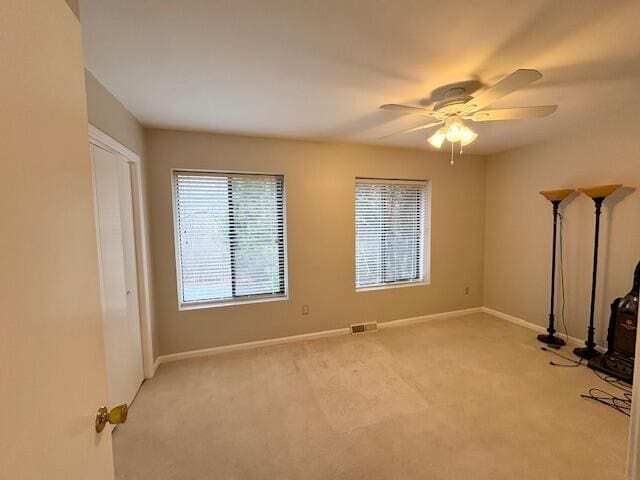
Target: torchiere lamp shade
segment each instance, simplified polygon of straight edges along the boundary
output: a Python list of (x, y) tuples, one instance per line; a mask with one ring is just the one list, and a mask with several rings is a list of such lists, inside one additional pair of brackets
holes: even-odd
[(621, 184), (613, 184), (609, 185), (604, 185), (591, 187), (587, 187), (579, 188), (579, 190), (588, 196), (592, 198), (605, 198), (613, 193), (623, 185)]
[(561, 189), (557, 190), (550, 190), (538, 192), (542, 195), (548, 200), (552, 202), (556, 201), (559, 202), (563, 201), (563, 200), (576, 190), (570, 189)]

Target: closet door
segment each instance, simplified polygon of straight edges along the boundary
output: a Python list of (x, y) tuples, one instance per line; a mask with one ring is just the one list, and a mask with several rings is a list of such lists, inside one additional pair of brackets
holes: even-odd
[(91, 150), (94, 172), (94, 181), (97, 229), (101, 284), (103, 323), (110, 405), (131, 404), (143, 380), (143, 371), (134, 233), (130, 167), (127, 161), (119, 155), (92, 144)]

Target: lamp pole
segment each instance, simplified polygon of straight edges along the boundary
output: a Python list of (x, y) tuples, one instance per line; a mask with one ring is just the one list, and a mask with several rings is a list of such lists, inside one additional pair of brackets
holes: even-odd
[(588, 360), (598, 355), (594, 339), (595, 329), (594, 325), (595, 307), (595, 301), (597, 278), (599, 239), (600, 218), (602, 205), (605, 198), (623, 185), (617, 184), (586, 188), (580, 188), (580, 191), (591, 197), (595, 205), (595, 225), (592, 282), (590, 305), (590, 312), (587, 339), (585, 342), (585, 347), (574, 348), (573, 353), (579, 357)]
[(565, 341), (560, 338), (555, 336), (556, 331), (555, 326), (555, 287), (556, 267), (557, 223), (559, 204), (575, 190), (570, 189), (546, 191), (539, 192), (552, 203), (553, 224), (552, 245), (551, 285), (550, 304), (549, 322), (547, 330), (548, 334), (541, 334), (537, 336), (538, 340), (546, 344), (559, 347), (565, 345)]

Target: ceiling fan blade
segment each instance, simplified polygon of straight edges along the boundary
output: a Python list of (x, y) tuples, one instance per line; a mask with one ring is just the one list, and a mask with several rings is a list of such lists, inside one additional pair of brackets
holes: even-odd
[(394, 104), (387, 104), (379, 106), (380, 109), (396, 111), (402, 113), (411, 114), (415, 114), (427, 116), (436, 116), (435, 112), (424, 108), (416, 107)]
[(406, 130), (405, 130), (380, 137), (378, 139), (382, 139), (397, 135), (404, 134), (427, 129), (440, 125), (444, 122), (441, 121), (439, 122), (434, 122), (423, 125)]
[(507, 95), (541, 78), (542, 74), (536, 70), (528, 69), (519, 69), (512, 73), (467, 102), (462, 113), (468, 113), (480, 110), (488, 105), (497, 101)]
[(556, 105), (548, 105), (546, 106), (539, 106), (512, 108), (503, 109), (485, 110), (476, 112), (469, 116), (474, 122), (523, 119), (528, 118), (536, 118), (548, 116), (557, 110), (558, 106)]

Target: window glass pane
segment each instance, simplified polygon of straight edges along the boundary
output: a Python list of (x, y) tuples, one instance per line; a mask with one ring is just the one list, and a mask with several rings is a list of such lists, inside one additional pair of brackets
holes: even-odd
[(178, 179), (176, 206), (178, 213), (177, 219), (179, 234), (179, 256), (182, 281), (182, 302), (189, 302), (205, 299), (217, 299), (230, 298), (232, 295), (228, 203), (227, 186), (227, 177), (181, 175)]
[(376, 285), (383, 282), (383, 254), (382, 233), (384, 225), (384, 198), (382, 190), (373, 185), (362, 184), (356, 186), (356, 286)]
[(384, 236), (386, 257), (385, 282), (406, 281), (420, 279), (420, 264), (422, 260), (421, 243), (421, 232), (423, 196), (422, 189), (411, 186), (389, 186), (387, 190), (387, 228)]
[(236, 295), (250, 295), (279, 292), (283, 290), (281, 283), (284, 265), (281, 261), (281, 240), (283, 235), (282, 208), (282, 195), (280, 182), (241, 178), (232, 180), (233, 221), (234, 227), (231, 238), (235, 259)]
[(175, 172), (176, 225), (181, 303), (221, 301), (254, 297), (285, 295), (285, 251), (283, 178), (279, 176), (259, 175), (210, 174), (181, 172)]
[(356, 188), (356, 287), (368, 287), (401, 282), (424, 281), (424, 257), (425, 217), (427, 182), (397, 183), (392, 182), (357, 180)]

